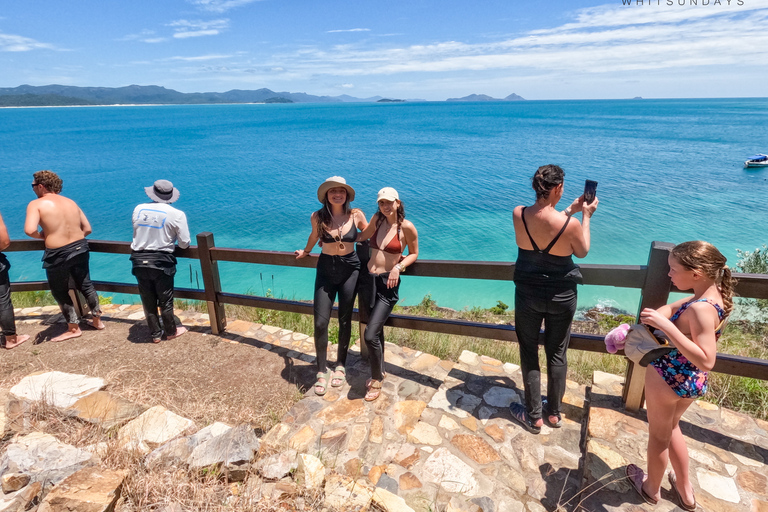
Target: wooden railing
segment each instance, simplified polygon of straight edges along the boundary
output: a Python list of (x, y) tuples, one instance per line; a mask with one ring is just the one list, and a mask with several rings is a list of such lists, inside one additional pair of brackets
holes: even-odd
[[(270, 265), (315, 268), (317, 256), (297, 260), (292, 253), (215, 247), (213, 233), (205, 232), (197, 235), (198, 245), (176, 250), (176, 257), (194, 259), (200, 262), (204, 289), (175, 288), (176, 298), (204, 301), (207, 305), (212, 332), (217, 335), (226, 330), (225, 303), (313, 315), (313, 305), (306, 302), (231, 293), (222, 290), (217, 262), (233, 262)], [(585, 285), (598, 285), (641, 289), (640, 311), (644, 307), (658, 308), (666, 303), (673, 288), (669, 279), (667, 258), (672, 245), (660, 242), (652, 242), (647, 265), (580, 265)], [(463, 336), (518, 342), (514, 326), (448, 319), (392, 314), (386, 325), (400, 328)], [(514, 264), (510, 262), (446, 261), (420, 260), (409, 267), (408, 276), (495, 280), (500, 281), (513, 281)], [(713, 371), (731, 375), (768, 380), (768, 360), (719, 353)], [(624, 393), (624, 399), (627, 409), (636, 410), (642, 407), (645, 369), (628, 361)], [(735, 274), (739, 281), (736, 291), (740, 297), (768, 299), (768, 275)], [(569, 348), (602, 353), (607, 353), (602, 335), (574, 333), (571, 337)], [(130, 254), (130, 242), (89, 240), (91, 252), (117, 254)], [(96, 289), (103, 292), (138, 294), (137, 284), (94, 281)], [(36, 251), (44, 249), (43, 242), (38, 240), (20, 241), (14, 240), (6, 251)], [(33, 291), (49, 289), (47, 281), (12, 282), (11, 291)], [(364, 323), (365, 319), (355, 310), (353, 319)]]

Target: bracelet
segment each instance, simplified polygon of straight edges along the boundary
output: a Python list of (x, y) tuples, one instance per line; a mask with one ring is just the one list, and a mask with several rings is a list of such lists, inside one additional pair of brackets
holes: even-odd
[(564, 214), (569, 217), (572, 215), (570, 210), (570, 206), (563, 210), (563, 212)]
[(399, 263), (395, 265), (395, 268), (397, 268), (401, 274), (406, 272), (405, 271), (406, 267), (400, 263)]

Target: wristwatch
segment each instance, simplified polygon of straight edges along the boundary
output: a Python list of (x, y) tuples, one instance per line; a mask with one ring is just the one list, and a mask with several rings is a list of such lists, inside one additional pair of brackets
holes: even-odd
[(401, 274), (406, 272), (405, 271), (406, 267), (400, 263), (399, 263), (394, 266), (399, 270), (399, 271)]

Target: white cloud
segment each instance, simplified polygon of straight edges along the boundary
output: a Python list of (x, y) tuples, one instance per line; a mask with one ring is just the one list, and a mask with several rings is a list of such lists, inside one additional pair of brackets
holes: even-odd
[(342, 29), (330, 30), (325, 33), (337, 33), (356, 32), (368, 32), (371, 30), (367, 28), (354, 28), (352, 29)]
[(229, 19), (201, 20), (191, 20), (181, 19), (169, 23), (168, 26), (173, 27), (175, 31), (173, 35), (174, 38), (184, 38), (204, 36), (217, 35), (229, 27)]
[(55, 46), (51, 44), (39, 42), (33, 39), (22, 36), (0, 33), (0, 51), (11, 52), (22, 52), (43, 49), (47, 49), (56, 50)]
[(193, 56), (189, 57), (181, 56), (176, 56), (164, 59), (161, 60), (165, 61), (188, 61), (186, 62), (203, 61), (230, 58), (232, 55), (202, 55), (200, 56)]
[(343, 88), (348, 89), (354, 88), (354, 85), (350, 83), (343, 83), (342, 85), (341, 83), (339, 87)]
[(234, 8), (249, 4), (260, 0), (191, 0), (191, 4), (198, 6), (200, 9), (211, 12), (222, 13)]
[(155, 31), (146, 29), (136, 34), (129, 34), (118, 40), (127, 41), (138, 41), (146, 43), (158, 43), (163, 42), (168, 40), (166, 37), (155, 36)]

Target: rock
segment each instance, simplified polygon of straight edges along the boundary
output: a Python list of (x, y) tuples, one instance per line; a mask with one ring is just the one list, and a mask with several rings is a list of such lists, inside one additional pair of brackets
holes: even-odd
[(412, 472), (407, 472), (400, 476), (399, 481), (399, 488), (403, 490), (409, 490), (422, 487), (422, 483)]
[(347, 445), (347, 451), (353, 452), (359, 450), (361, 446), (365, 439), (367, 432), (367, 427), (364, 425), (356, 424), (351, 427), (351, 431)]
[(768, 496), (768, 478), (765, 476), (759, 473), (751, 471), (743, 471), (738, 474), (737, 481), (740, 487), (745, 490), (763, 497)]
[(153, 449), (184, 433), (194, 429), (195, 425), (193, 421), (175, 414), (161, 406), (154, 406), (121, 428), (118, 433), (118, 443), (125, 448), (138, 450), (144, 453), (148, 453)]
[(505, 438), (505, 434), (503, 429), (502, 429), (497, 425), (494, 424), (486, 426), (484, 430), (487, 435), (492, 438), (495, 442), (500, 443), (504, 442)]
[(296, 450), (288, 450), (260, 460), (257, 465), (257, 468), (262, 477), (269, 480), (278, 480), (284, 477), (298, 467), (297, 454)]
[(160, 463), (170, 463), (187, 462), (194, 449), (201, 444), (231, 429), (231, 427), (221, 422), (216, 422), (204, 428), (192, 435), (170, 441), (157, 448), (148, 455), (145, 460), (147, 464)]
[(387, 512), (414, 512), (414, 510), (406, 504), (404, 499), (384, 489), (377, 488), (373, 495), (373, 502), (382, 508)]
[(469, 366), (473, 366), (479, 364), (479, 359), (476, 353), (469, 351), (463, 350), (459, 357), (459, 362), (465, 364)]
[(476, 498), (472, 498), (471, 502), (478, 506), (483, 512), (496, 512), (496, 506), (493, 500), (489, 497), (478, 497)]
[(340, 428), (324, 432), (321, 436), (321, 448), (325, 450), (329, 450), (333, 452), (337, 452), (342, 448), (347, 436), (347, 432), (346, 428)]
[(112, 510), (115, 503), (120, 496), (121, 486), (128, 471), (119, 471), (90, 467), (81, 470), (71, 475), (50, 491), (46, 496), (38, 511), (42, 512), (48, 509), (52, 512), (63, 511), (92, 512), (103, 512)]
[(386, 465), (378, 465), (371, 468), (367, 475), (369, 480), (373, 485), (377, 485), (379, 480), (386, 470)]
[(103, 391), (97, 391), (85, 397), (81, 398), (68, 408), (79, 418), (87, 422), (99, 425), (106, 430), (131, 420), (146, 411), (147, 407), (134, 403), (119, 397), (115, 397), (108, 393)]
[(104, 387), (105, 383), (103, 379), (68, 373), (53, 371), (54, 372), (34, 373), (26, 376), (16, 385), (11, 388), (10, 393), (13, 397), (30, 400), (36, 402), (43, 402), (61, 408), (68, 408), (80, 399), (93, 393)]
[(473, 435), (457, 434), (451, 439), (451, 443), (464, 453), (468, 457), (480, 464), (486, 464), (502, 460), (499, 455), (488, 443), (478, 436)]
[[(608, 490), (620, 493), (630, 492), (631, 488), (622, 470), (628, 463), (621, 455), (604, 445), (593, 440), (589, 440), (587, 445), (586, 466), (586, 470), (591, 482), (606, 481), (605, 485)], [(612, 477), (606, 476), (610, 474), (614, 475)]]
[(468, 394), (458, 389), (449, 389), (441, 388), (433, 396), (427, 407), (441, 410), (460, 418), (466, 418), (483, 400), (475, 395)]
[(440, 359), (437, 357), (430, 354), (424, 353), (416, 358), (410, 365), (410, 369), (419, 373), (423, 373), (427, 370), (431, 369), (439, 363)]
[(475, 496), (479, 490), (479, 482), (475, 479), (473, 468), (451, 453), (445, 448), (439, 448), (427, 458), (422, 468), (422, 477), (425, 481), (436, 484), (440, 486), (447, 491), (453, 493), (461, 493), (467, 496)]
[(294, 478), (297, 484), (308, 489), (316, 489), (321, 488), (325, 477), (325, 468), (321, 461), (316, 457), (306, 454), (300, 454), (298, 460), (298, 466)]
[(4, 473), (0, 479), (0, 481), (3, 493), (8, 494), (19, 490), (26, 486), (30, 482), (31, 478), (28, 474), (20, 473)]
[(393, 459), (393, 462), (409, 470), (420, 458), (420, 452), (415, 446), (407, 444), (403, 444)]
[(412, 443), (438, 446), (442, 444), (443, 440), (438, 431), (437, 428), (425, 422), (419, 421), (408, 435), (407, 438), (408, 442)]
[(412, 401), (406, 400), (395, 404), (393, 412), (394, 416), (395, 427), (399, 433), (406, 434), (412, 429), (421, 416), (421, 415), (426, 407), (426, 403), (422, 401)]
[(383, 421), (381, 417), (377, 415), (371, 423), (371, 426), (369, 434), (369, 442), (376, 444), (381, 444), (383, 440)]
[(5, 512), (23, 512), (29, 510), (32, 502), (41, 494), (43, 487), (43, 483), (39, 482), (33, 482), (19, 491), (0, 497), (0, 511)]
[(409, 380), (404, 380), (398, 387), (397, 393), (401, 397), (406, 398), (419, 392), (420, 388), (419, 384), (413, 381)]
[(461, 424), (470, 430), (474, 432), (477, 431), (478, 428), (476, 419), (471, 416), (466, 418), (461, 421)]
[(363, 465), (362, 461), (358, 458), (351, 458), (344, 463), (342, 467), (343, 474), (351, 477), (355, 479), (360, 478), (363, 473)]
[(711, 471), (706, 470), (702, 468), (697, 468), (697, 477), (700, 488), (718, 499), (732, 503), (740, 503), (740, 496), (738, 490), (733, 478), (725, 477)]
[(398, 494), (399, 489), (398, 482), (388, 475), (383, 473), (377, 482), (375, 487), (379, 488), (384, 489), (396, 495)]
[(309, 425), (306, 425), (289, 439), (288, 444), (291, 448), (300, 452), (306, 450), (314, 440), (316, 433)]
[(48, 434), (40, 433), (33, 433), (18, 439), (8, 445), (5, 452), (0, 459), (0, 474), (4, 475), (10, 473), (23, 473), (29, 475), (31, 482), (45, 482), (46, 486), (56, 484), (75, 472), (90, 464), (92, 459), (92, 453), (60, 442), (54, 437)]
[(373, 490), (357, 481), (345, 476), (332, 473), (327, 477), (324, 489), (325, 501), (325, 505), (333, 509), (342, 510), (361, 510), (367, 508), (373, 494)]
[(259, 440), (256, 436), (253, 429), (250, 425), (245, 424), (228, 430), (221, 434), (202, 443), (194, 449), (188, 460), (190, 468), (202, 468), (213, 466), (221, 467), (223, 471), (228, 477), (230, 481), (240, 481), (244, 479), (247, 468), (260, 446)]
[(279, 423), (267, 432), (261, 439), (261, 443), (263, 447), (268, 448), (277, 449), (283, 444), (285, 436), (290, 432), (290, 427), (283, 423)]
[(520, 398), (516, 391), (510, 388), (497, 386), (494, 386), (484, 393), (483, 400), (491, 406), (499, 408), (508, 408), (513, 403), (520, 403)]
[(315, 417), (327, 426), (331, 426), (342, 421), (349, 421), (361, 415), (365, 414), (365, 405), (363, 399), (344, 400), (333, 403), (318, 413)]
[(446, 415), (443, 415), (438, 423), (438, 427), (440, 427), (450, 431), (456, 430), (460, 428), (456, 421)]
[(505, 373), (510, 374), (511, 374), (520, 369), (520, 367), (521, 366), (510, 363), (503, 363), (502, 367)]

